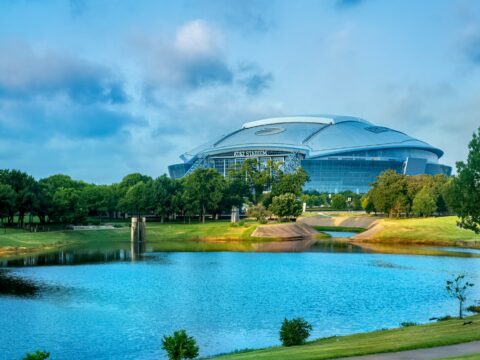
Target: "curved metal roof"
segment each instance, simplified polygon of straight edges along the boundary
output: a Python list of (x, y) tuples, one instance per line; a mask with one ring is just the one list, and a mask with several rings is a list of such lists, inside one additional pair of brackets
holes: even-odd
[(303, 152), (307, 158), (311, 158), (354, 151), (374, 149), (413, 148), (430, 151), (439, 157), (443, 156), (443, 151), (433, 147), (427, 143), (411, 137), (401, 132), (386, 127), (378, 126), (358, 117), (330, 115), (312, 115), (310, 116), (297, 116), (270, 118), (246, 123), (239, 129), (184, 154), (184, 159), (192, 159), (201, 156), (243, 149), (251, 149), (260, 148), (293, 150)]

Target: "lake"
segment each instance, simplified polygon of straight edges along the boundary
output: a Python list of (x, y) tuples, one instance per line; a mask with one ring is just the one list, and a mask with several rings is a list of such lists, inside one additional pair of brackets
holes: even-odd
[(241, 349), (279, 345), (278, 332), (283, 319), (302, 316), (314, 326), (312, 338), (353, 333), (400, 326), (401, 321), (427, 322), (429, 318), (456, 314), (457, 304), (445, 295), (445, 281), (455, 274), (466, 272), (475, 285), (470, 299), (480, 299), (480, 257), (398, 255), (371, 253), (349, 245), (338, 246), (316, 246), (307, 251), (283, 253), (256, 252), (162, 252), (147, 248), (145, 253), (133, 253), (126, 247), (110, 251), (81, 249), (52, 253), (42, 256), (1, 262), (3, 274), (19, 281), (24, 280), (38, 287), (37, 295), (15, 296), (0, 295), (0, 359), (20, 359), (23, 354), (39, 349), (50, 351), (53, 359), (161, 359), (166, 356), (161, 349), (161, 336), (183, 328), (198, 340), (201, 357)]

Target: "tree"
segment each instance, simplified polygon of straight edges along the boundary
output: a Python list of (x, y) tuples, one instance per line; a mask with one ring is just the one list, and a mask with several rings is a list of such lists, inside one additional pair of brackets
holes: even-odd
[(260, 202), (263, 192), (265, 191), (270, 187), (274, 174), (278, 173), (280, 164), (269, 160), (266, 163), (262, 163), (258, 158), (248, 158), (240, 164), (233, 165), (228, 174), (230, 178), (240, 178), (246, 183), (250, 191), (251, 200), (256, 203)]
[(376, 212), (373, 202), (368, 194), (364, 194), (364, 195), (361, 200), (361, 205), (364, 210), (369, 214), (373, 212)]
[(331, 206), (333, 209), (342, 210), (347, 208), (347, 204), (346, 202), (347, 200), (344, 195), (340, 194), (337, 194), (333, 196)]
[(219, 209), (218, 208), (221, 201), (225, 182), (224, 178), (214, 169), (198, 168), (192, 173), (186, 176), (184, 181), (185, 191), (185, 201), (189, 202), (195, 205), (200, 215), (200, 218), (203, 223), (205, 222), (205, 216), (208, 211)]
[(3, 218), (9, 215), (11, 209), (15, 207), (16, 201), (16, 194), (12, 187), (9, 185), (0, 183), (0, 218), (3, 224)]
[(446, 283), (446, 289), (449, 296), (458, 300), (459, 302), (459, 318), (463, 318), (463, 308), (464, 302), (467, 300), (468, 290), (475, 285), (465, 280), (465, 276), (466, 275), (462, 274), (457, 276), (452, 280), (448, 280)]
[(302, 193), (302, 189), (304, 185), (309, 179), (307, 172), (302, 168), (298, 167), (294, 173), (287, 173), (279, 172), (279, 175), (273, 180), (271, 194), (272, 192), (272, 196), (276, 196), (281, 195), (287, 193), (292, 193), (297, 196), (300, 196)]
[(265, 208), (263, 204), (256, 204), (258, 205), (253, 205), (249, 207), (247, 211), (247, 215), (250, 217), (254, 217), (257, 221), (262, 222), (266, 222), (266, 218), (270, 215), (269, 211)]
[(454, 179), (450, 191), (453, 193), (449, 196), (450, 202), (450, 206), (457, 214), (460, 218), (459, 225), (460, 227), (474, 231), (476, 233), (480, 233), (480, 147), (480, 127), (477, 134), (473, 133), (473, 138), (469, 144), (469, 152), (467, 162), (457, 162), (457, 175)]
[(289, 320), (285, 318), (282, 324), (280, 332), (280, 340), (284, 346), (291, 346), (300, 345), (304, 344), (306, 340), (310, 335), (310, 333), (313, 329), (311, 324), (310, 324), (302, 318), (296, 318)]
[(426, 186), (417, 193), (413, 201), (412, 210), (416, 216), (422, 216), (427, 217), (432, 215), (437, 209), (437, 203), (435, 194), (432, 188)]
[(375, 209), (389, 215), (389, 217), (393, 217), (395, 214), (398, 218), (402, 212), (406, 212), (408, 209), (408, 199), (407, 176), (402, 174), (399, 174), (393, 170), (386, 170), (378, 176), (376, 181), (372, 185), (372, 187), (367, 194), (371, 200)]
[(140, 181), (136, 184), (130, 187), (127, 191), (124, 197), (120, 200), (119, 205), (124, 211), (138, 216), (145, 213), (149, 210), (149, 189), (146, 183)]
[(302, 212), (302, 204), (297, 199), (295, 195), (290, 193), (286, 193), (278, 196), (274, 196), (271, 204), (269, 208), (270, 211), (277, 216), (280, 220), (291, 217), (295, 217), (299, 216)]
[(162, 349), (166, 351), (167, 355), (170, 360), (193, 359), (199, 355), (199, 348), (196, 343), (196, 340), (192, 337), (187, 335), (186, 330), (179, 330), (181, 331), (176, 331), (170, 336), (164, 336), (162, 340)]
[(57, 222), (71, 224), (78, 224), (85, 220), (87, 213), (87, 209), (85, 201), (81, 195), (81, 191), (71, 188), (60, 188), (55, 193), (53, 197), (53, 206), (54, 210), (52, 216), (53, 220)]
[(174, 213), (177, 209), (178, 204), (176, 201), (179, 199), (176, 196), (178, 191), (180, 190), (179, 182), (170, 178), (163, 174), (152, 182), (153, 208), (155, 213), (161, 217), (161, 222), (163, 222), (165, 218)]
[(24, 356), (23, 360), (44, 360), (49, 358), (50, 357), (50, 353), (49, 352), (41, 351), (37, 351), (34, 353), (28, 353)]
[(15, 206), (10, 209), (8, 216), (9, 217), (8, 222), (13, 224), (14, 215), (18, 213), (18, 221), (20, 225), (23, 225), (25, 213), (32, 210), (35, 202), (35, 189), (34, 189), (36, 182), (33, 177), (23, 172), (16, 170), (0, 170), (0, 183), (10, 185), (16, 194), (16, 201)]

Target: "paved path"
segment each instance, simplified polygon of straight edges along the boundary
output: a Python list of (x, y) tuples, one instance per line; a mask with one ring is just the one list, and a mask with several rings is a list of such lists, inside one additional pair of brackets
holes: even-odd
[(373, 355), (359, 356), (337, 359), (338, 360), (424, 360), (439, 359), (448, 357), (473, 354), (478, 353), (480, 358), (480, 341), (475, 341), (471, 342), (453, 345), (423, 349), (413, 350), (400, 352), (380, 354)]

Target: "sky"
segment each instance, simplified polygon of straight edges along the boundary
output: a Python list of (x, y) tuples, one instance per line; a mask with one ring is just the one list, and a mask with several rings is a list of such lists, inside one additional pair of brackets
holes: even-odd
[(245, 122), (273, 116), (312, 114), (335, 114), (356, 116), (409, 134), (445, 151), (441, 162), (452, 166), (467, 156), (467, 145), (480, 124), (480, 1), (406, 0), (282, 0), (196, 0), (155, 1), (141, 0), (0, 0), (0, 168), (16, 168), (40, 178), (59, 173), (94, 183), (115, 183), (128, 173), (139, 172), (155, 177), (167, 172), (168, 165), (180, 162), (179, 155), (199, 145), (236, 129)]

